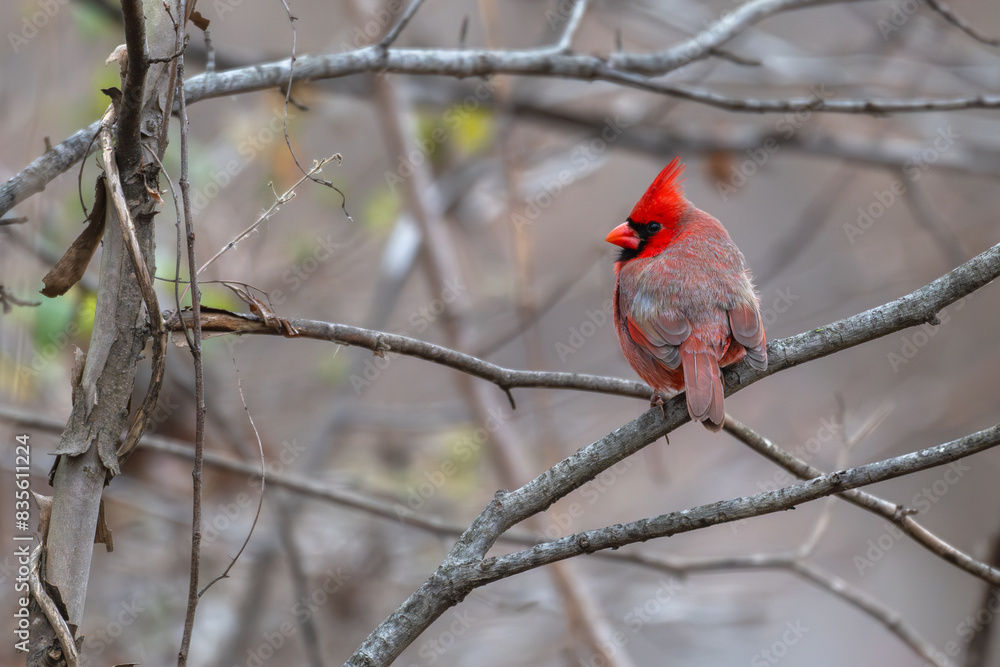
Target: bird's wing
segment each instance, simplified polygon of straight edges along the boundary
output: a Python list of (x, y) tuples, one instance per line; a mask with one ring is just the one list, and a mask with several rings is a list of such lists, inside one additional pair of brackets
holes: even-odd
[(620, 303), (620, 310), (624, 315), (625, 323), (632, 339), (669, 368), (676, 369), (681, 365), (679, 346), (691, 335), (692, 327), (688, 319), (676, 311), (668, 310), (653, 313), (650, 309), (636, 307), (638, 299), (630, 303)]
[(765, 370), (767, 366), (767, 356), (765, 342), (765, 334), (759, 311), (757, 307), (741, 302), (728, 312), (733, 338), (746, 349), (746, 357), (751, 366), (759, 370)]

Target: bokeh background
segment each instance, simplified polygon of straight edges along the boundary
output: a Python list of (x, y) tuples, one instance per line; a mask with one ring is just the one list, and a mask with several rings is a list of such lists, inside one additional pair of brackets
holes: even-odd
[[(602, 241), (675, 154), (688, 164), (685, 187), (691, 200), (723, 221), (756, 274), (769, 340), (818, 327), (910, 292), (999, 241), (1000, 120), (995, 110), (870, 115), (736, 113), (603, 83), (501, 76), (489, 80), (360, 75), (294, 86), (286, 127), (302, 164), (338, 153), (344, 159), (323, 172), (343, 194), (311, 183), (205, 272), (203, 279), (242, 281), (269, 293), (277, 314), (371, 327), (452, 346), (505, 366), (632, 377), (608, 321), (614, 249)], [(520, 483), (642, 413), (645, 401), (575, 392), (515, 389), (516, 411), (493, 385), (420, 361), (316, 342), (264, 337), (207, 341), (208, 451), (254, 464), (259, 456), (247, 409), (260, 432), (269, 469), (378, 501), (401, 512), (464, 527), (503, 486)], [(436, 568), (454, 538), (270, 486), (256, 530), (234, 568), (201, 599), (191, 654), (198, 665), (338, 664)], [(996, 423), (1000, 291), (990, 285), (942, 314), (940, 326), (911, 330), (775, 375), (726, 401), (729, 413), (823, 469), (874, 461), (959, 437)], [(781, 569), (715, 572), (686, 576), (586, 557), (570, 566), (584, 605), (617, 635), (609, 650), (618, 665), (924, 664), (897, 636), (836, 596)], [(739, 59), (709, 58), (668, 76), (667, 81), (748, 97), (919, 98), (1000, 93), (1000, 53), (952, 26), (921, 2), (831, 4), (774, 16), (726, 46)], [(786, 553), (817, 537), (808, 559), (894, 609), (957, 665), (996, 609), (984, 584), (894, 534), (887, 523), (850, 505), (822, 501), (788, 512), (629, 547), (626, 551), (689, 558)], [(37, 295), (44, 273), (82, 229), (76, 167), (14, 210), (29, 222), (0, 228), (0, 282), (17, 297), (43, 303), (0, 315), (1, 494), (13, 497), (13, 437), (30, 433), (34, 490), (46, 494), (50, 452), (69, 413), (73, 349), (88, 347), (98, 261), (79, 286), (55, 301)], [(144, 449), (104, 494), (116, 551), (94, 556), (85, 627), (87, 664), (172, 664), (179, 646), (189, 564), (191, 465), (187, 458)], [(8, 179), (53, 144), (100, 117), (119, 74), (103, 61), (122, 39), (118, 10), (109, 1), (31, 1), (0, 4), (0, 178)], [(786, 483), (777, 469), (728, 436), (688, 424), (554, 505), (538, 529), (558, 536), (751, 493)], [(301, 177), (282, 135), (283, 93), (263, 91), (191, 105), (191, 167), (200, 260), (208, 259), (256, 218)], [(400, 665), (602, 665), (550, 571), (540, 569), (479, 590), (433, 625), (399, 660)], [(987, 560), (1000, 527), (1000, 452), (985, 452), (947, 475), (940, 468), (879, 485), (872, 492), (921, 511), (921, 523), (961, 549)], [(569, 2), (429, 0), (402, 35), (399, 46), (529, 48), (555, 42), (565, 24)], [(583, 53), (659, 50), (712, 24), (733, 2), (593, 2), (573, 43)], [(218, 70), (289, 57), (293, 32), (281, 2), (204, 1)], [(397, 4), (293, 0), (298, 54), (336, 53), (367, 44), (400, 18)], [(244, 541), (257, 509), (258, 481), (208, 466), (202, 580), (221, 574)], [(191, 443), (194, 425), (191, 355), (173, 347), (152, 434)], [(406, 180), (420, 169), (422, 202), (442, 234), (434, 248), (452, 259), (447, 286), (433, 282)], [(175, 217), (169, 194), (157, 224), (157, 276), (174, 277)], [(1000, 38), (1000, 13), (986, 0), (958, 0), (951, 7), (983, 34)], [(206, 305), (245, 311), (247, 307), (220, 285), (204, 285)], [(13, 607), (13, 548), (0, 557), (0, 598)], [(195, 32), (189, 49), (188, 73), (205, 70), (205, 40)], [(403, 154), (390, 138), (390, 123), (401, 123), (418, 152)], [(83, 167), (82, 192), (89, 206), (99, 168), (92, 156)], [(176, 127), (164, 166), (176, 184), (179, 167)], [(2, 513), (3, 535), (13, 532), (12, 512)], [(172, 303), (170, 284), (162, 282), (161, 304)], [(20, 663), (5, 641), (6, 664)]]

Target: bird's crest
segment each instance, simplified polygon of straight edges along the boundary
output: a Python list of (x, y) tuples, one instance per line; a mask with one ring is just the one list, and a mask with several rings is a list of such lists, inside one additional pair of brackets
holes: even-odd
[(630, 218), (639, 223), (645, 223), (655, 220), (665, 224), (674, 223), (687, 209), (690, 205), (684, 195), (681, 183), (685, 180), (681, 177), (685, 168), (679, 157), (675, 157), (659, 174), (633, 209)]

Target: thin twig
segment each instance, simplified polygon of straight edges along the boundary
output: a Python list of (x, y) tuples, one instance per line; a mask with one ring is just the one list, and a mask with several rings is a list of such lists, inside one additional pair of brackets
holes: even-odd
[[(301, 109), (307, 109), (302, 105), (293, 101), (291, 95), (293, 83), (296, 79), (295, 74), (295, 65), (297, 58), (297, 29), (295, 23), (298, 19), (292, 12), (287, 0), (281, 0), (289, 21), (292, 37), (292, 42), (287, 82), (284, 86), (283, 123), (283, 134), (286, 146), (293, 160), (301, 173), (315, 183), (332, 189), (341, 196), (341, 208), (349, 222), (354, 222), (346, 208), (346, 194), (327, 179), (318, 178), (314, 175), (322, 170), (316, 170), (315, 163), (312, 170), (308, 172), (304, 168), (291, 144), (290, 136), (288, 130), (288, 108), (290, 103)], [(340, 165), (342, 157), (338, 154), (334, 156)]]
[[(183, 254), (182, 205), (179, 199), (176, 188), (169, 174), (155, 154), (149, 154), (157, 163), (168, 184), (174, 206), (175, 214), (176, 247), (175, 256), (175, 277), (172, 281), (175, 304), (178, 313), (182, 310), (181, 306), (179, 287), (181, 283), (180, 276), (180, 267)], [(189, 348), (193, 343), (188, 327), (183, 327), (182, 332)]]
[[(912, 511), (864, 491), (850, 490), (836, 495), (851, 503), (883, 517), (896, 525), (916, 542), (944, 560), (975, 576), (995, 585), (1000, 584), (1000, 571), (967, 555), (924, 528), (910, 516)], [(762, 455), (788, 470), (801, 479), (813, 479), (823, 476), (825, 473), (786, 451), (776, 446), (767, 439), (727, 414), (724, 426), (726, 431)]]
[(987, 45), (995, 47), (1000, 46), (1000, 39), (987, 36), (975, 28), (954, 11), (942, 0), (927, 0), (927, 4), (947, 21), (960, 30), (975, 40)]
[(791, 565), (793, 572), (840, 598), (872, 617), (898, 637), (928, 664), (940, 667), (952, 667), (953, 663), (940, 651), (923, 638), (898, 612), (842, 579), (810, 563), (797, 559)]
[(394, 43), (416, 13), (425, 0), (412, 0), (401, 18), (378, 43), (379, 48), (386, 50)]
[[(305, 181), (310, 179), (316, 173), (321, 172), (323, 167), (331, 162), (340, 160), (340, 156), (336, 154), (315, 162), (309, 172), (302, 176), (294, 185), (281, 195), (275, 194), (275, 201), (259, 216), (257, 220), (226, 244), (199, 268), (192, 273), (193, 277), (200, 275), (205, 269), (225, 253), (234, 248), (241, 241), (251, 234), (265, 221), (278, 211), (282, 205), (288, 202), (296, 196), (295, 189)], [(182, 297), (186, 294), (186, 290)]]
[(67, 667), (77, 667), (79, 663), (79, 653), (71, 631), (57, 604), (48, 594), (41, 582), (40, 571), (41, 556), (44, 550), (42, 545), (38, 545), (33, 551), (29, 559), (28, 584), (31, 594), (53, 629), (62, 647), (62, 657), (66, 663)]
[[(247, 546), (258, 522), (263, 504), (266, 481), (266, 464), (264, 453), (263, 444), (242, 390), (242, 380), (239, 375), (239, 370), (237, 366), (235, 370), (238, 390), (243, 406), (256, 439), (260, 456), (260, 494), (257, 509), (250, 528), (246, 537), (240, 548), (232, 558), (230, 563), (220, 575), (208, 582), (198, 594), (199, 598), (217, 581), (227, 578), (229, 573)], [(234, 357), (234, 368), (236, 362)]]
[[(178, 667), (186, 667), (199, 597), (200, 558), (202, 514), (202, 479), (205, 433), (205, 417), (204, 368), (202, 355), (201, 304), (201, 292), (196, 271), (195, 232), (189, 190), (189, 168), (188, 121), (185, 88), (180, 84), (177, 93), (179, 105), (181, 156), (181, 175), (179, 181), (181, 192), (187, 241), (188, 268), (190, 279), (188, 286), (191, 290), (192, 313), (196, 313), (190, 338), (190, 350), (193, 362), (195, 379), (195, 456), (192, 474), (193, 492), (191, 560), (189, 588), (181, 644), (178, 654)], [(185, 42), (187, 7), (186, 0), (179, 0), (179, 19), (175, 26), (180, 42)], [(177, 60), (178, 83), (184, 81), (185, 59), (183, 53)]]
[(572, 41), (581, 23), (590, 0), (576, 0), (566, 26), (557, 45), (554, 47), (554, 51), (560, 53), (570, 53), (571, 49)]

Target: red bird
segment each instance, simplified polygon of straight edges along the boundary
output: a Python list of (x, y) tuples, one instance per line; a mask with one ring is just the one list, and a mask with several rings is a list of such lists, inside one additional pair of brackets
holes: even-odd
[(720, 369), (746, 357), (752, 367), (763, 370), (767, 367), (765, 335), (759, 311), (759, 302), (744, 258), (720, 222), (688, 201), (680, 186), (684, 165), (676, 157), (659, 175), (633, 209), (626, 222), (613, 229), (605, 240), (622, 248), (614, 269), (617, 277), (614, 302), (616, 330), (624, 356), (637, 374), (655, 390), (650, 404), (662, 404), (661, 392), (686, 391), (687, 407), (691, 418), (718, 432), (724, 419), (724, 396)]

